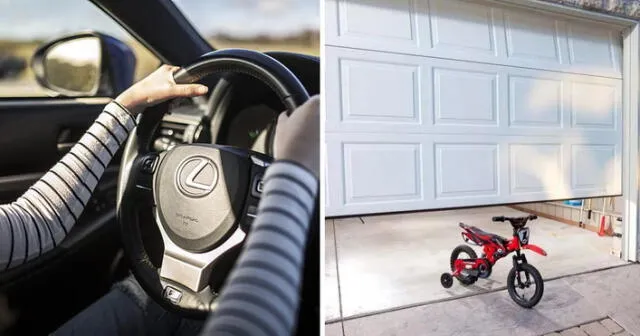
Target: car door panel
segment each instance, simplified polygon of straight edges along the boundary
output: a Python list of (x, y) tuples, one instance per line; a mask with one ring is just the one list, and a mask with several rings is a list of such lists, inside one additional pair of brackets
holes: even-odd
[(81, 135), (95, 119), (109, 100), (102, 98), (72, 99), (58, 99), (35, 98), (31, 99), (6, 99), (0, 100), (0, 157), (12, 159), (10, 160), (0, 160), (0, 176), (4, 176), (47, 171), (61, 156), (57, 145), (74, 141), (73, 137)]
[[(28, 263), (0, 273), (0, 295), (6, 294), (12, 308), (19, 312), (19, 320), (9, 334), (38, 334), (51, 330), (107, 291), (114, 280), (113, 266), (121, 247), (115, 213), (115, 202), (120, 158), (118, 153), (106, 170), (78, 222), (59, 246)], [(0, 205), (15, 200), (55, 164), (84, 133), (103, 109), (109, 98), (89, 98), (77, 99), (55, 98), (26, 98), (22, 99), (0, 99)], [(67, 298), (69, 289), (83, 294), (72, 299)], [(41, 320), (39, 324), (28, 323), (35, 319)], [(61, 310), (60, 302), (66, 302)], [(38, 300), (43, 303), (34, 305)]]

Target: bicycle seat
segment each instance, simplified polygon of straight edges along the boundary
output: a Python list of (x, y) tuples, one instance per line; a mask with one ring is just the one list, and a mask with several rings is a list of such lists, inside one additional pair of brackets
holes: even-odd
[(481, 239), (489, 241), (493, 241), (505, 245), (508, 241), (509, 240), (499, 235), (488, 232), (485, 231), (477, 227), (464, 224), (460, 223), (465, 226), (463, 227), (470, 231)]

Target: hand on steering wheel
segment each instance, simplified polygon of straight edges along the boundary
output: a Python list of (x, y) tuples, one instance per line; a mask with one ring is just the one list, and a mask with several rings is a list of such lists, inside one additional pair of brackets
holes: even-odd
[(284, 112), (279, 116), (275, 133), (274, 148), (274, 155), (276, 160), (286, 160), (296, 162), (300, 164), (309, 170), (318, 178), (319, 176), (319, 152), (320, 134), (319, 130), (320, 126), (320, 100), (319, 96), (312, 97), (289, 116)]
[(194, 97), (206, 94), (208, 90), (207, 86), (199, 84), (176, 84), (173, 75), (180, 68), (176, 66), (163, 65), (143, 79), (139, 81), (117, 97), (115, 101), (124, 107), (135, 116), (136, 116), (147, 108), (173, 98), (183, 98)]

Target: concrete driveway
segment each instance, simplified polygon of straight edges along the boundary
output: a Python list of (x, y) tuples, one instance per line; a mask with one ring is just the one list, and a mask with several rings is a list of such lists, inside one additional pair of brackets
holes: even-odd
[[(516, 334), (520, 336), (549, 335), (603, 336), (614, 335), (640, 335), (640, 287), (636, 284), (640, 278), (640, 265), (634, 264), (576, 276), (571, 276), (551, 281), (546, 284), (543, 300), (533, 309), (522, 309), (510, 300), (505, 291), (492, 292), (459, 299), (425, 305), (328, 324), (325, 329), (327, 336), (354, 336), (365, 335), (369, 336), (440, 335), (474, 336), (481, 335), (507, 336)], [(614, 328), (608, 329), (613, 321)]]
[(547, 282), (543, 299), (534, 309), (522, 309), (510, 300), (506, 291), (500, 291), (476, 295), (469, 297), (425, 305), (326, 324), (326, 336), (366, 336), (443, 335), (471, 336), (484, 335), (507, 336), (516, 334), (520, 336), (551, 335), (599, 336), (620, 335), (640, 335), (640, 286), (636, 285), (640, 277), (640, 265), (633, 264), (600, 271), (596, 271), (581, 275), (565, 277)]
[[(511, 304), (508, 295), (504, 290), (507, 273), (511, 267), (511, 259), (500, 260), (493, 269), (492, 276), (469, 287), (464, 287), (455, 282), (453, 288), (445, 289), (440, 286), (439, 279), (441, 273), (448, 270), (448, 262), (451, 250), (462, 242), (457, 224), (461, 221), (507, 237), (511, 235), (511, 228), (508, 223), (491, 223), (491, 217), (499, 215), (512, 216), (525, 215), (525, 213), (506, 207), (492, 207), (475, 209), (376, 216), (357, 218), (326, 220), (326, 271), (323, 290), (326, 318), (328, 323), (346, 320), (345, 335), (395, 335), (396, 333), (376, 333), (364, 327), (365, 322), (416, 307), (429, 307), (429, 302), (456, 306), (460, 300), (441, 302), (466, 297), (472, 306), (479, 304), (477, 294), (491, 292), (488, 297), (496, 303)], [(544, 257), (527, 252), (528, 261), (538, 268), (546, 280), (626, 264), (608, 253), (612, 244), (611, 238), (599, 237), (595, 233), (543, 218), (531, 223), (531, 242), (543, 247), (549, 255)], [(562, 299), (552, 300), (549, 288), (539, 306), (560, 303)], [(360, 333), (356, 330), (365, 330), (372, 333)]]

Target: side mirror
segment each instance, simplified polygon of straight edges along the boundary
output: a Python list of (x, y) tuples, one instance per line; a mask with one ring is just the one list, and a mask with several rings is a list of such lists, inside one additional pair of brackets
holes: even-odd
[(135, 54), (128, 45), (110, 36), (95, 32), (85, 32), (62, 37), (47, 43), (36, 50), (31, 63), (33, 71), (39, 84), (45, 88), (62, 95), (71, 97), (86, 96), (107, 96), (112, 97), (117, 95), (133, 84), (136, 64)]

